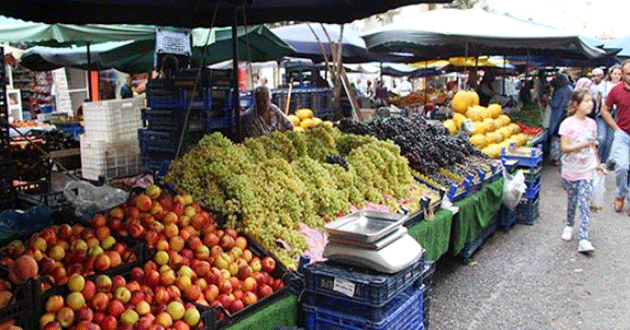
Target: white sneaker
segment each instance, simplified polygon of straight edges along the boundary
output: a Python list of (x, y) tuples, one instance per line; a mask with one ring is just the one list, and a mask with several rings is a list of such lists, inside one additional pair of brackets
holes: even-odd
[(594, 249), (593, 245), (589, 241), (585, 239), (581, 239), (579, 242), (579, 243), (577, 251), (583, 253), (588, 253), (594, 251)]
[(566, 241), (570, 241), (572, 239), (572, 235), (573, 227), (569, 226), (566, 226), (564, 229), (563, 233), (561, 237), (562, 239)]

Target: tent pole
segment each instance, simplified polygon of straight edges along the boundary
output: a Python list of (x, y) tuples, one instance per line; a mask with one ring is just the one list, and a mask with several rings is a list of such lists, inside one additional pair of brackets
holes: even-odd
[(503, 72), (502, 87), (502, 91), (504, 94), (506, 93), (505, 88), (506, 78), (506, 58), (504, 54), (503, 56)]
[(86, 45), (87, 47), (87, 59), (88, 79), (88, 98), (91, 102), (92, 100), (92, 78), (91, 71), (90, 67), (91, 59), (90, 42), (88, 41)]
[(426, 60), (425, 63), (425, 71), (423, 75), (424, 77), (424, 91), (425, 89), (424, 98), (424, 106), (426, 106), (427, 100), (427, 91), (428, 83), (427, 79), (428, 64), (428, 60)]
[(237, 35), (237, 31), (238, 23), (237, 25), (238, 16), (237, 9), (236, 5), (233, 9), (232, 34), (233, 68), (233, 81), (232, 85), (233, 91), (233, 95), (232, 110), (235, 117), (236, 129), (236, 141), (240, 142), (243, 140), (241, 120), (240, 112), (239, 107), (239, 101), (240, 95), (239, 91), (238, 74), (238, 50)]

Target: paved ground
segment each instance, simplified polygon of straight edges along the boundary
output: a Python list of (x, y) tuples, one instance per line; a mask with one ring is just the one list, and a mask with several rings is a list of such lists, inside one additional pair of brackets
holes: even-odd
[(601, 212), (592, 214), (591, 241), (597, 250), (589, 257), (576, 252), (577, 240), (566, 242), (560, 239), (566, 217), (566, 194), (563, 189), (557, 167), (549, 166), (544, 169), (540, 206), (540, 217), (533, 226), (516, 225), (507, 233), (499, 230), (485, 242), (472, 258), (473, 265), (461, 265), (447, 255), (438, 261), (434, 281), (430, 315), (430, 330), (481, 329), (487, 330), (526, 329), (630, 329), (630, 243), (630, 218), (625, 213), (615, 213), (611, 207), (614, 196), (614, 173), (608, 173), (607, 180), (606, 204)]

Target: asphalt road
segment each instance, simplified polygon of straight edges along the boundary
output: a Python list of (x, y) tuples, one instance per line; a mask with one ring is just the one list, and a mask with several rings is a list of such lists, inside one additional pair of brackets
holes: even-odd
[(449, 256), (444, 256), (437, 262), (430, 307), (430, 330), (478, 329), (491, 330), (522, 329), (630, 329), (630, 217), (626, 214), (627, 204), (623, 213), (615, 213), (613, 209), (614, 189), (614, 173), (608, 173), (606, 180), (607, 188), (603, 210), (592, 215), (590, 235), (595, 251), (589, 256), (577, 252), (577, 230), (571, 243), (560, 239), (565, 224), (567, 199), (557, 167), (548, 166), (543, 170), (541, 198), (539, 208), (540, 216), (534, 225), (530, 226), (517, 224), (507, 233), (500, 229), (489, 238), (472, 257), (470, 265), (462, 265)]

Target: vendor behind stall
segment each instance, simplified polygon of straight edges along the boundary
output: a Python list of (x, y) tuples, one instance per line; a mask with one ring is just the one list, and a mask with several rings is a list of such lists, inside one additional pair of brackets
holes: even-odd
[(271, 103), (270, 98), (270, 92), (268, 88), (264, 86), (259, 86), (254, 90), (255, 104), (244, 113), (242, 118), (243, 130), (245, 137), (254, 138), (264, 135), (268, 136), (272, 133), (277, 131), (282, 132), (293, 129), (293, 122), (283, 114), (279, 107)]

